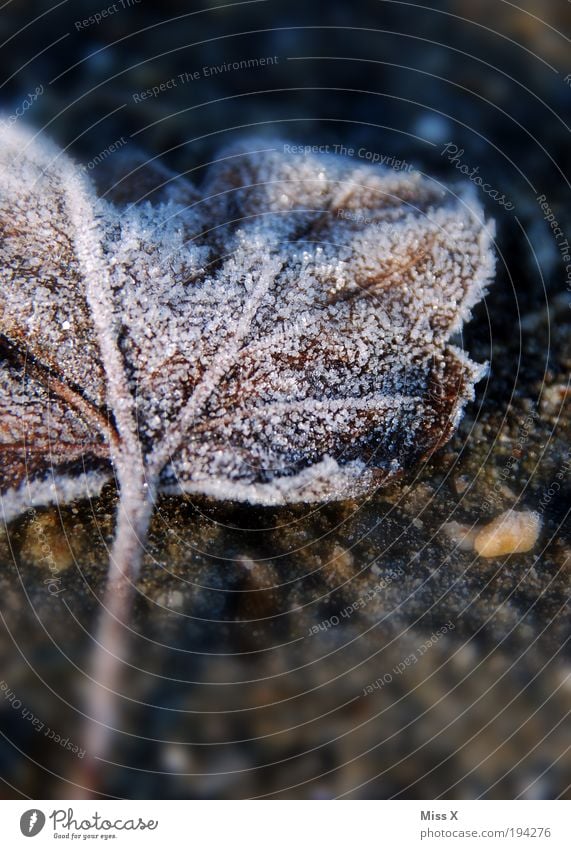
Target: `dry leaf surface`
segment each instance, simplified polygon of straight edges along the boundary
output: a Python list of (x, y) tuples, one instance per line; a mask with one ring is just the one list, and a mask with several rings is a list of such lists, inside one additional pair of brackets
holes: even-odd
[[(427, 455), (449, 438), (483, 370), (449, 342), (481, 298), (492, 273), (491, 229), (469, 191), (452, 191), (422, 176), (363, 166), (335, 157), (289, 155), (277, 146), (259, 151), (247, 146), (227, 150), (209, 171), (199, 191), (186, 181), (134, 158), (115, 168), (103, 200), (66, 154), (16, 128), (3, 131), (0, 148), (2, 290), (0, 295), (2, 488), (7, 519), (28, 505), (95, 492), (113, 473), (132, 496), (144, 486), (148, 502), (157, 490), (192, 492), (265, 504), (358, 496)], [(127, 205), (144, 194), (152, 200)]]
[(185, 492), (266, 504), (339, 499), (365, 493), (434, 451), (451, 436), (483, 370), (450, 342), (483, 294), (492, 274), (491, 229), (469, 190), (451, 190), (418, 174), (401, 174), (324, 156), (292, 156), (277, 144), (260, 150), (252, 144), (226, 150), (210, 168), (200, 188), (138, 159), (116, 161), (107, 175), (98, 172), (99, 192), (65, 153), (15, 126), (0, 131), (0, 452), (0, 495), (6, 521), (30, 506), (96, 494), (107, 480), (115, 478), (121, 495), (86, 710), (85, 759), (77, 786), (93, 789), (115, 726), (121, 667), (128, 655), (128, 620), (156, 493)]

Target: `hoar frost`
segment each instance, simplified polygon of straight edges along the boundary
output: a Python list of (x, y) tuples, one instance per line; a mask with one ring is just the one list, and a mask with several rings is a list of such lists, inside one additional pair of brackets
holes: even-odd
[(0, 495), (6, 521), (30, 506), (95, 494), (107, 479), (116, 480), (121, 497), (93, 674), (87, 747), (92, 767), (104, 754), (125, 643), (124, 631), (156, 494), (183, 492), (269, 505), (338, 499), (363, 495), (426, 457), (450, 438), (483, 370), (451, 342), (484, 294), (493, 272), (492, 228), (469, 188), (448, 188), (417, 173), (400, 173), (332, 156), (287, 154), (279, 143), (248, 141), (223, 152), (198, 187), (139, 156), (115, 154), (93, 172), (98, 186), (58, 148), (16, 125), (0, 127), (0, 422)]
[[(2, 288), (0, 306), (3, 357), (1, 391), (4, 507), (8, 518), (22, 507), (22, 485), (31, 504), (45, 502), (47, 477), (59, 499), (76, 498), (75, 469), (93, 471), (97, 480), (134, 462), (151, 489), (197, 493), (264, 504), (335, 499), (362, 494), (434, 451), (451, 436), (483, 370), (449, 342), (481, 298), (492, 273), (491, 228), (469, 190), (445, 188), (417, 173), (402, 174), (325, 155), (300, 156), (250, 142), (226, 151), (199, 188), (127, 157), (106, 177), (121, 206), (97, 197), (90, 183), (64, 154), (16, 128), (1, 131)], [(152, 200), (127, 205), (144, 193)]]

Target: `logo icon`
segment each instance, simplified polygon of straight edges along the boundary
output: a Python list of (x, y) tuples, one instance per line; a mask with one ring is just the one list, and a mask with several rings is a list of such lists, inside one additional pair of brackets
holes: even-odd
[(46, 819), (44, 813), (38, 809), (31, 809), (22, 814), (20, 821), (20, 828), (23, 835), (29, 837), (33, 837), (39, 834), (44, 827)]

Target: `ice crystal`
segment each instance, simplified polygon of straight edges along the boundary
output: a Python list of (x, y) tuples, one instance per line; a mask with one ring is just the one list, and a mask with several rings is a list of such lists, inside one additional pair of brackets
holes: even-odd
[(76, 498), (115, 476), (121, 494), (116, 537), (111, 557), (110, 613), (120, 620), (126, 583), (135, 579), (155, 495), (160, 491), (194, 493), (265, 504), (336, 499), (363, 494), (431, 453), (451, 436), (483, 370), (451, 343), (484, 293), (493, 271), (492, 230), (469, 188), (448, 188), (415, 172), (404, 174), (327, 155), (296, 155), (285, 145), (246, 143), (224, 151), (198, 187), (138, 158), (118, 157), (107, 175), (98, 168), (98, 193), (86, 175), (62, 151), (17, 126), (0, 130), (0, 345), (1, 469), (0, 484), (5, 518), (10, 519), (26, 506)]
[(4, 506), (8, 518), (27, 503), (78, 496), (77, 470), (101, 482), (113, 466), (121, 484), (190, 492), (267, 504), (357, 496), (427, 455), (449, 438), (482, 370), (449, 342), (481, 298), (492, 271), (491, 230), (469, 190), (451, 191), (417, 173), (400, 174), (329, 156), (287, 154), (276, 147), (257, 152), (247, 145), (227, 151), (210, 171), (199, 193), (186, 181), (135, 159), (113, 173), (112, 194), (124, 204), (141, 191), (153, 199), (121, 207), (97, 196), (89, 182), (63, 153), (15, 128), (3, 131), (0, 151), (2, 291), (0, 295), (0, 329), (3, 340), (1, 396)]

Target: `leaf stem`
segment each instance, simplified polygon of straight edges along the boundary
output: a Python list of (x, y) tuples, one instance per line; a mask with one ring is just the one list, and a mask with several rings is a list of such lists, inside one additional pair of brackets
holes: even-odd
[(105, 766), (114, 733), (120, 725), (121, 676), (128, 657), (131, 630), (129, 625), (149, 527), (153, 511), (154, 488), (147, 484), (142, 476), (134, 476), (132, 470), (124, 478), (117, 514), (117, 523), (114, 542), (110, 553), (109, 570), (92, 659), (92, 666), (85, 695), (85, 726), (82, 745), (86, 753), (78, 773), (72, 777), (74, 798), (89, 798), (98, 793), (102, 770)]

